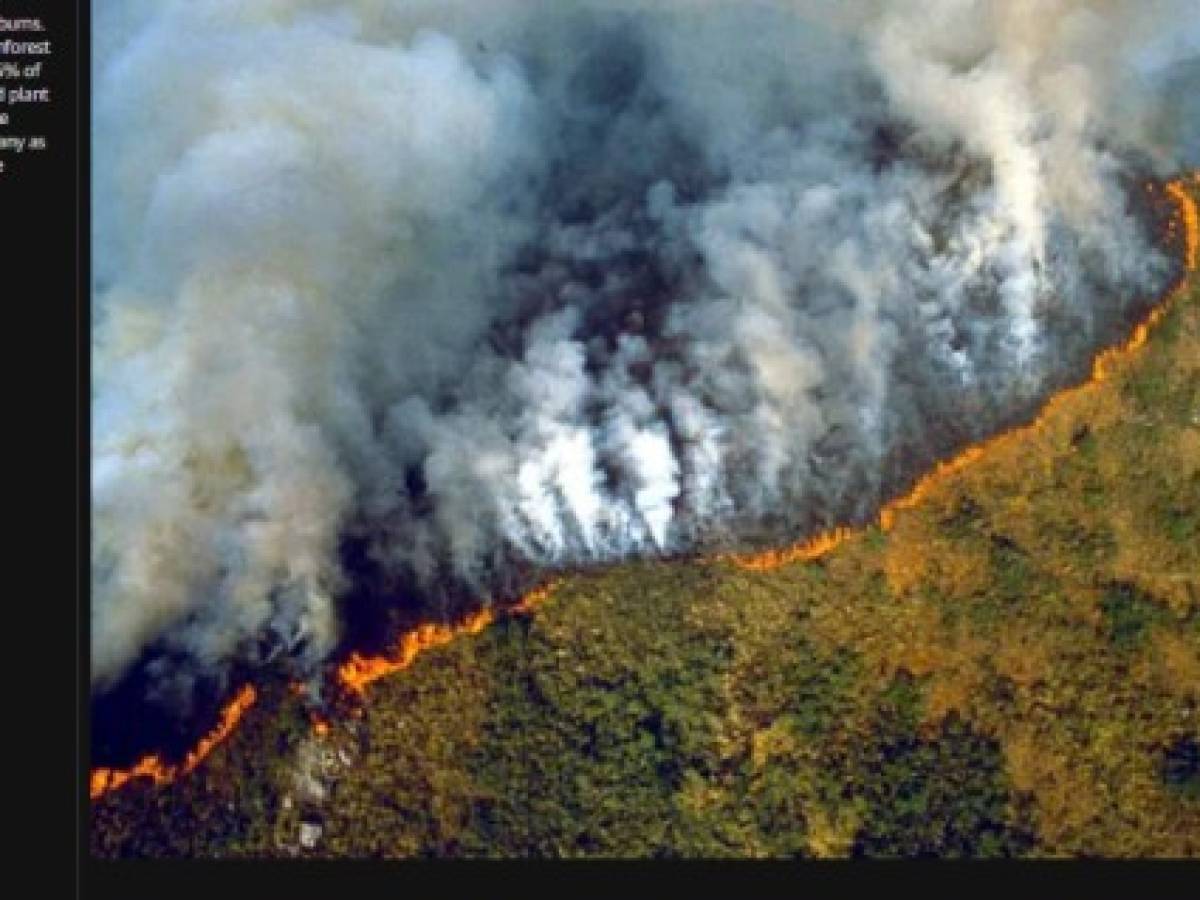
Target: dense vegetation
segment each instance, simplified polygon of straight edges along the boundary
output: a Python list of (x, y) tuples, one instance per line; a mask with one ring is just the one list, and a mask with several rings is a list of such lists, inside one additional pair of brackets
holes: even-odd
[[(267, 685), (244, 725), (193, 774), (163, 789), (134, 783), (94, 805), (91, 846), (96, 855), (830, 856), (1199, 855), (1200, 840), (1200, 292), (1194, 288), (1152, 335), (1149, 347), (1101, 386), (1055, 406), (1039, 430), (993, 447), (981, 461), (939, 484), (886, 533), (871, 529), (821, 560), (759, 573), (716, 562), (635, 564), (571, 578), (538, 610), (421, 656), (410, 670), (374, 684), (358, 714), (337, 718), (324, 738), (313, 735), (301, 704), (283, 685)], [(297, 844), (302, 821), (322, 828), (313, 848)]]

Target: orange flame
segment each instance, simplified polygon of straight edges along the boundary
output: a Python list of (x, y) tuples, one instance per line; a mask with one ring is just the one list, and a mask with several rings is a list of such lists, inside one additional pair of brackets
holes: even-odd
[(90, 777), (90, 798), (95, 800), (108, 792), (116, 789), (136, 778), (148, 778), (159, 785), (168, 783), (181, 776), (190, 773), (222, 741), (231, 734), (241, 718), (257, 699), (257, 693), (252, 684), (244, 685), (222, 711), (218, 723), (185, 757), (181, 763), (174, 765), (166, 763), (160, 756), (153, 754), (147, 755), (129, 769), (99, 768), (92, 770)]
[[(1185, 251), (1184, 258), (1186, 271), (1194, 273), (1200, 265), (1200, 210), (1195, 197), (1189, 193), (1184, 184), (1184, 178), (1167, 184), (1166, 191), (1177, 204), (1184, 227)], [(1195, 170), (1190, 174), (1195, 190), (1200, 192), (1200, 170)]]
[(390, 653), (383, 656), (367, 657), (355, 652), (337, 669), (338, 680), (348, 690), (360, 696), (364, 694), (366, 686), (382, 677), (407, 668), (421, 652), (445, 645), (461, 634), (477, 634), (496, 620), (501, 613), (514, 614), (525, 614), (550, 597), (559, 582), (553, 581), (528, 593), (515, 604), (503, 609), (490, 607), (476, 611), (457, 623), (445, 624), (426, 623), (401, 635)]
[(314, 711), (310, 716), (310, 720), (312, 728), (312, 733), (317, 737), (323, 737), (329, 732), (330, 726), (330, 721)]
[[(1173, 302), (1186, 291), (1190, 274), (1197, 270), (1200, 244), (1200, 216), (1196, 199), (1186, 186), (1188, 179), (1200, 190), (1200, 169), (1189, 176), (1166, 183), (1165, 192), (1176, 204), (1177, 217), (1172, 220), (1168, 236), (1173, 236), (1175, 227), (1182, 224), (1184, 275), (1135, 329), (1127, 340), (1098, 354), (1093, 363), (1090, 379), (1082, 384), (1059, 392), (1050, 399), (1033, 422), (998, 435), (980, 444), (970, 446), (948, 460), (938, 463), (932, 471), (919, 479), (908, 493), (887, 503), (878, 514), (877, 525), (885, 532), (894, 528), (897, 512), (917, 506), (936, 484), (973, 464), (992, 448), (1007, 441), (1020, 440), (1044, 427), (1052, 412), (1071, 397), (1091, 390), (1111, 376), (1120, 364), (1129, 359), (1146, 343), (1150, 332), (1163, 318)], [(752, 554), (730, 555), (723, 557), (740, 568), (755, 571), (771, 570), (794, 562), (808, 562), (823, 557), (840, 545), (862, 534), (866, 529), (839, 527), (789, 547)]]

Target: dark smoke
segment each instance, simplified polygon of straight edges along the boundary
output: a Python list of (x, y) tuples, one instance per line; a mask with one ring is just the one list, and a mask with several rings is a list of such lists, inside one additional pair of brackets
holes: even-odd
[(863, 519), (932, 460), (1026, 415), (1051, 391), (1076, 377), (1173, 275), (1137, 199), (1142, 181), (1195, 159), (1196, 42), (1183, 35), (1187, 2), (974, 2), (821, 4), (684, 2), (474, 3), (191, 0), (109, 3), (96, 10), (92, 687), (110, 689), (139, 658), (157, 696), (177, 704), (236, 665), (282, 664), (310, 673), (339, 639), (346, 597), (384, 593), (441, 613), (522, 589), (543, 569), (795, 539), (811, 529)]

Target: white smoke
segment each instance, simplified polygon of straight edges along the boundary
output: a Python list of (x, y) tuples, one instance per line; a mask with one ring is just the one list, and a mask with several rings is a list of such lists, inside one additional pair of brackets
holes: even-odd
[(1131, 309), (1162, 288), (1169, 270), (1126, 201), (1138, 178), (1195, 159), (1196, 44), (1162, 37), (1185, 22), (1188, 2), (861, 2), (844, 4), (676, 2), (475, 3), (371, 0), (117, 0), (97, 6), (94, 54), (93, 687), (110, 687), (143, 652), (155, 655), (164, 690), (185, 697), (192, 679), (278, 656), (305, 670), (338, 641), (339, 599), (358, 576), (340, 562), (344, 541), (366, 545), (381, 585), (423, 603), (480, 602), (522, 586), (536, 569), (775, 538), (863, 516), (934, 457), (1024, 413), (1118, 333)]

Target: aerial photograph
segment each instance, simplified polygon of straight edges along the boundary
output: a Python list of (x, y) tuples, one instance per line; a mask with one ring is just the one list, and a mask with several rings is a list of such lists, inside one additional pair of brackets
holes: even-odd
[(1200, 859), (1200, 13), (1192, 0), (91, 0), (87, 193), (83, 467), (82, 852), (92, 859), (214, 860), (1055, 858)]

